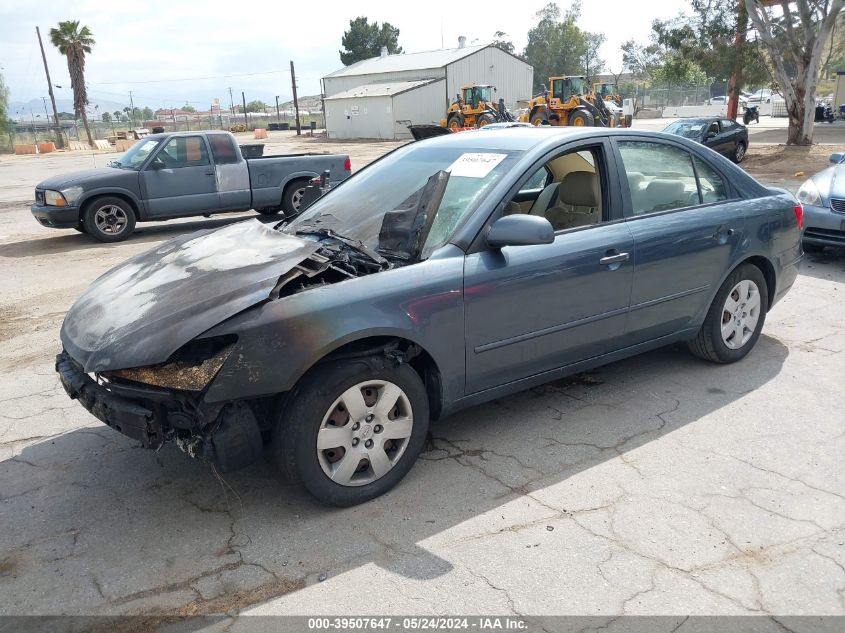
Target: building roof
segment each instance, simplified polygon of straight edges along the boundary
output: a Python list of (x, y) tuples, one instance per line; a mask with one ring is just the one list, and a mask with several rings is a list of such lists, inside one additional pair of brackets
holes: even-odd
[(442, 78), (430, 78), (428, 79), (399, 81), (389, 82), (379, 82), (361, 85), (339, 93), (326, 97), (326, 101), (339, 99), (397, 95), (419, 87), (443, 80)]
[(357, 62), (328, 74), (325, 78), (383, 73), (444, 67), (460, 59), (486, 48), (489, 44), (466, 46), (457, 48), (398, 54), (375, 57)]

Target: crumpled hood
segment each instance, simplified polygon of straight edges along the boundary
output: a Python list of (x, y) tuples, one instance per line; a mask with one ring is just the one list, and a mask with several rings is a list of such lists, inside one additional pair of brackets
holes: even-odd
[(67, 313), (61, 331), (61, 342), (73, 358), (82, 364), (86, 372), (131, 368), (164, 362), (180, 347), (211, 327), (253, 305), (265, 300), (281, 276), (317, 250), (320, 243), (275, 231), (255, 219), (230, 225), (220, 229), (201, 231), (174, 239), (129, 260), (95, 280)]

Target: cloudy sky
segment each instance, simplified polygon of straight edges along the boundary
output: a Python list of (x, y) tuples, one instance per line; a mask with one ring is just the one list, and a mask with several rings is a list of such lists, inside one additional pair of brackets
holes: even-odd
[[(546, 3), (542, 0), (502, 3), (503, 10), (492, 10), (497, 3), (485, 3), (486, 11), (470, 11), (466, 17), (459, 16), (459, 7), (472, 7), (472, 3), (444, 0), (410, 2), (399, 0), (324, 1), (289, 3), (250, 0), (246, 2), (227, 1), (147, 0), (127, 3), (98, 0), (5, 0), (0, 3), (0, 67), (14, 102), (46, 96), (46, 86), (34, 26), (40, 26), (54, 83), (64, 87), (56, 90), (56, 98), (71, 98), (66, 62), (48, 42), (48, 31), (60, 20), (78, 19), (92, 30), (97, 44), (87, 61), (86, 70), (90, 98), (128, 103), (128, 91), (133, 90), (135, 105), (155, 107), (183, 105), (187, 101), (199, 109), (206, 109), (215, 96), (228, 105), (230, 86), (237, 102), (242, 89), (248, 98), (272, 102), (277, 94), (284, 100), (291, 98), (289, 60), (295, 61), (299, 95), (319, 94), (319, 78), (341, 66), (338, 53), (342, 34), (350, 20), (361, 14), (377, 21), (388, 21), (400, 29), (400, 43), (407, 53), (440, 48), (455, 46), (459, 34), (479, 43), (489, 41), (498, 29), (508, 33), (519, 51), (525, 46), (527, 31), (535, 24), (534, 14)], [(610, 69), (618, 70), (621, 64), (620, 44), (630, 38), (646, 41), (652, 19), (672, 17), (687, 6), (686, 0), (652, 0), (635, 6), (620, 0), (583, 3), (580, 24), (586, 30), (604, 32), (608, 38), (602, 54)]]

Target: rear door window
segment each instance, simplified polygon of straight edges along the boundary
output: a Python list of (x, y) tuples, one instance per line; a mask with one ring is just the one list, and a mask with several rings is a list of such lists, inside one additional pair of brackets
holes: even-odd
[(725, 200), (729, 197), (726, 185), (721, 176), (708, 164), (697, 157), (694, 157), (694, 161), (702, 200), (704, 204)]
[(209, 134), (208, 139), (210, 143), (213, 157), (216, 164), (229, 164), (238, 162), (238, 158), (234, 143), (231, 137), (225, 134)]
[(687, 207), (700, 204), (698, 188), (691, 157), (687, 151), (671, 146), (653, 142), (633, 141), (622, 141), (618, 144), (630, 190), (632, 213), (636, 216)]

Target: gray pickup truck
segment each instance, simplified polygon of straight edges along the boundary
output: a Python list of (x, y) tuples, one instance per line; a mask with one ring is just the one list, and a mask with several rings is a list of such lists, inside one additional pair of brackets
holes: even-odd
[(32, 213), (42, 225), (55, 228), (74, 228), (104, 242), (118, 242), (130, 236), (137, 222), (256, 209), (259, 213), (271, 215), (282, 211), (291, 218), (301, 210), (302, 197), (311, 179), (329, 170), (332, 181), (342, 181), (351, 174), (351, 164), (348, 156), (339, 154), (294, 154), (244, 159), (234, 137), (229, 132), (209, 131), (150, 135), (139, 141), (117, 160), (111, 161), (108, 167), (77, 172), (47, 179), (37, 185)]

